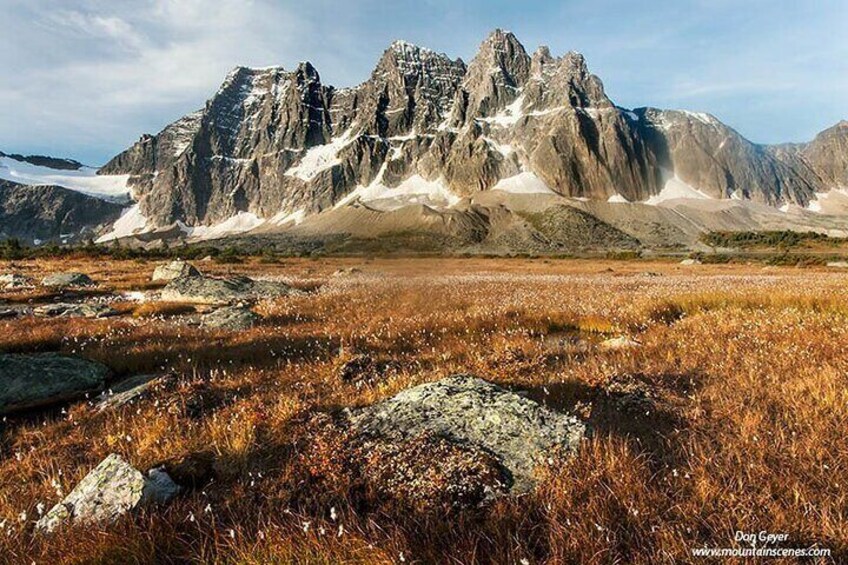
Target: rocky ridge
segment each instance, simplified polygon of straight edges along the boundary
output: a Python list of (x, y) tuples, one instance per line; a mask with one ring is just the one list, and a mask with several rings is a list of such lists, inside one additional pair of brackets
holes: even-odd
[(779, 150), (756, 145), (708, 114), (643, 108), (631, 111), (615, 106), (579, 52), (555, 57), (543, 46), (530, 56), (513, 34), (497, 29), (485, 40), (470, 64), (399, 40), (385, 50), (368, 80), (353, 88), (339, 89), (323, 84), (315, 67), (302, 62), (295, 70), (235, 68), (203, 109), (173, 123), (156, 136), (145, 136), (102, 168), (103, 174), (130, 174), (140, 208), (150, 227), (212, 225), (241, 214), (285, 227), (320, 211), (402, 195), (417, 195), (417, 201), (455, 205), (459, 200), (519, 179), (530, 180), (535, 190), (578, 199), (644, 202), (662, 193), (672, 181), (707, 198), (749, 200), (763, 204), (808, 206), (818, 194), (841, 185), (846, 174), (843, 127), (806, 146)]

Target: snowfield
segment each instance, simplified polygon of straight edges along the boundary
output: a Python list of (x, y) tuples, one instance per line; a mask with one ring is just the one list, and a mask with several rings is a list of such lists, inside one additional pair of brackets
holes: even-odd
[(529, 172), (523, 172), (517, 175), (499, 180), (492, 189), (504, 192), (516, 194), (556, 194), (537, 176), (533, 173)]
[(335, 205), (338, 207), (359, 200), (363, 202), (380, 202), (380, 209), (393, 210), (412, 204), (422, 204), (440, 207), (452, 207), (462, 199), (449, 189), (442, 178), (433, 181), (429, 181), (418, 175), (413, 175), (394, 188), (388, 187), (381, 182), (382, 174), (378, 174), (377, 179), (367, 187), (358, 187)]
[(326, 144), (313, 147), (308, 150), (297, 165), (287, 170), (284, 174), (287, 176), (291, 176), (299, 178), (305, 181), (310, 181), (321, 172), (341, 163), (341, 160), (337, 156), (338, 152), (356, 139), (352, 134), (351, 130), (350, 130)]
[(668, 179), (660, 193), (652, 196), (643, 203), (650, 205), (657, 205), (671, 200), (682, 199), (690, 199), (707, 200), (712, 199), (711, 197), (681, 180), (678, 176), (674, 175), (673, 177)]
[(230, 235), (248, 232), (264, 224), (266, 220), (260, 218), (252, 213), (242, 211), (222, 222), (211, 226), (189, 226), (181, 222), (177, 222), (180, 228), (189, 238), (201, 240), (214, 239)]
[(114, 201), (128, 201), (130, 197), (130, 190), (127, 185), (130, 175), (97, 175), (97, 169), (85, 166), (78, 170), (61, 170), (38, 166), (5, 157), (0, 157), (0, 179), (27, 185), (55, 185), (96, 197)]
[(149, 231), (147, 225), (147, 219), (141, 212), (140, 205), (136, 203), (132, 206), (125, 209), (119, 219), (114, 223), (110, 232), (98, 238), (95, 243), (103, 243)]

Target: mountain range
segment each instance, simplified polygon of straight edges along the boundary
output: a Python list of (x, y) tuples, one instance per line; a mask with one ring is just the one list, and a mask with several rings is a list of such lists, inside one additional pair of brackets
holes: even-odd
[[(583, 56), (573, 51), (557, 58), (544, 46), (529, 54), (513, 34), (497, 29), (486, 38), (470, 63), (399, 40), (387, 47), (367, 80), (352, 89), (324, 85), (317, 70), (307, 61), (293, 69), (236, 67), (203, 108), (172, 123), (156, 135), (145, 135), (92, 175), (81, 173), (83, 193), (113, 203), (84, 233), (103, 225), (99, 241), (215, 238), (225, 236), (324, 246), (330, 241), (350, 251), (367, 239), (426, 240), (426, 245), (468, 251), (528, 251), (697, 246), (698, 234), (715, 229), (796, 229), (848, 234), (848, 122), (842, 121), (805, 144), (758, 145), (707, 113), (618, 106), (607, 96), (602, 81), (590, 72)], [(28, 180), (12, 173), (21, 165), (83, 170), (79, 163), (0, 154), (0, 177), (13, 182)], [(33, 240), (56, 234), (10, 226), (8, 198), (0, 198), (0, 234)], [(121, 183), (130, 202), (116, 221), (112, 206), (122, 198)], [(92, 182), (110, 187), (106, 191), (91, 190)], [(44, 205), (52, 196), (32, 193)], [(72, 188), (75, 180), (55, 184)]]

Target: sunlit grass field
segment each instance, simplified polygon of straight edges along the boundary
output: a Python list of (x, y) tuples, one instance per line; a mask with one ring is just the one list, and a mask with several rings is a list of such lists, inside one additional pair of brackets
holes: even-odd
[[(119, 377), (162, 372), (175, 374), (175, 385), (135, 404), (99, 413), (86, 402), (2, 423), (0, 439), (0, 563), (668, 563), (695, 562), (693, 547), (736, 547), (735, 531), (787, 533), (786, 547), (829, 547), (834, 563), (848, 558), (848, 274), (814, 268), (538, 259), (291, 259), (276, 263), (196, 264), (210, 274), (236, 273), (285, 279), (307, 293), (257, 304), (260, 326), (243, 332), (205, 330), (178, 321), (194, 307), (176, 303), (136, 302), (139, 291), (156, 292), (149, 279), (155, 263), (89, 260), (26, 261), (0, 267), (36, 276), (56, 270), (80, 270), (103, 284), (93, 294), (118, 295), (113, 304), (123, 315), (97, 320), (25, 318), (0, 321), (0, 352), (60, 351), (100, 360)], [(338, 444), (327, 440), (315, 415), (373, 403), (409, 387), (456, 373), (471, 373), (583, 418), (592, 431), (573, 460), (554, 459), (539, 468), (540, 485), (531, 495), (497, 499), (485, 507), (459, 511), (395, 500), (364, 487), (335, 463)], [(212, 480), (163, 507), (132, 514), (113, 525), (85, 526), (47, 537), (33, 534), (34, 522), (106, 456), (114, 451), (142, 470), (162, 461), (201, 454), (213, 461)], [(340, 361), (355, 352), (394, 362), (396, 370), (372, 383), (343, 382), (337, 375)], [(17, 304), (52, 298), (47, 291), (31, 290), (0, 293), (0, 300)], [(625, 335), (639, 345), (618, 349), (601, 347), (603, 341)], [(361, 272), (332, 275), (351, 266)]]

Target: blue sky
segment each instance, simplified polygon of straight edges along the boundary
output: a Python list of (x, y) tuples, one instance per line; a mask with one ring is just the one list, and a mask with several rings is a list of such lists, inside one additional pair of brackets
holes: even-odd
[(469, 61), (488, 32), (497, 27), (512, 30), (530, 53), (540, 44), (548, 44), (556, 55), (574, 49), (585, 54), (591, 70), (603, 79), (609, 96), (620, 106), (682, 108), (710, 112), (756, 142), (804, 141), (841, 119), (848, 119), (848, 3), (844, 0), (679, 0), (627, 1), (621, 0), (525, 1), (393, 0), (387, 1), (153, 0), (0, 0), (3, 25), (0, 35), (0, 150), (74, 157), (91, 164), (100, 164), (147, 132), (154, 133), (181, 115), (201, 107), (234, 65), (294, 67), (301, 59), (313, 62), (325, 83), (345, 87), (364, 81), (384, 48), (394, 39), (405, 39)]

